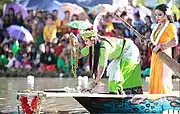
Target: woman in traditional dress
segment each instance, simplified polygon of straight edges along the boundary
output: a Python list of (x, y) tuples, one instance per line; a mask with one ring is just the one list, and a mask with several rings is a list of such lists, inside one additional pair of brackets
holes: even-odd
[(160, 4), (162, 5), (158, 5), (155, 9), (155, 16), (157, 20), (158, 23), (157, 24), (154, 28), (151, 34), (151, 42), (156, 46), (153, 50), (154, 52), (152, 52), (151, 65), (150, 78), (149, 93), (152, 94), (164, 94), (169, 92), (172, 91), (173, 86), (172, 83), (172, 72), (168, 66), (162, 62), (155, 52), (157, 52), (160, 49), (171, 57), (172, 55), (172, 51), (171, 47), (173, 47), (177, 45), (177, 37), (176, 28), (171, 18), (169, 18), (170, 9), (164, 4)]
[[(80, 50), (82, 56), (86, 56), (89, 55), (90, 64), (90, 68), (92, 72), (92, 76), (93, 74), (95, 76), (95, 80), (90, 84), (90, 86), (89, 90), (92, 90), (97, 85), (104, 73), (106, 66), (108, 65), (107, 69), (107, 74), (105, 75), (109, 76), (108, 85), (108, 89), (110, 93), (121, 94), (123, 90), (126, 94), (143, 94), (142, 87), (141, 73), (140, 66), (140, 62), (139, 51), (135, 44), (134, 44), (132, 40), (128, 39), (122, 39), (111, 37), (111, 38), (98, 35), (95, 31), (91, 30), (86, 30), (88, 31), (84, 31), (81, 35), (86, 45), (87, 46)], [(111, 61), (109, 65), (108, 64), (108, 61)]]

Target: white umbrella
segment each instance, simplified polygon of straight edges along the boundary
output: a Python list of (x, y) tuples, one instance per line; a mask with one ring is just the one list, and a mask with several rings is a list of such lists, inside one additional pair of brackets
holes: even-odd
[(19, 40), (27, 42), (34, 42), (34, 40), (31, 33), (25, 28), (23, 26), (11, 25), (11, 26), (7, 28), (7, 30), (10, 36), (11, 37), (17, 40)]
[(151, 15), (152, 11), (151, 10), (143, 6), (138, 6), (140, 7), (135, 8), (133, 12), (135, 12), (133, 13), (139, 12), (141, 18), (143, 21), (146, 15), (147, 15), (151, 16), (152, 14)]

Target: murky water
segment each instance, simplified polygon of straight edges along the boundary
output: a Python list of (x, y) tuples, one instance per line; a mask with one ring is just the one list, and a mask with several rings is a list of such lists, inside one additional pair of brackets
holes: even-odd
[[(13, 112), (17, 112), (17, 104), (19, 103), (16, 99), (16, 95), (17, 91), (27, 89), (28, 85), (27, 84), (27, 78), (18, 78), (20, 77), (10, 78), (9, 78), (4, 77), (0, 78), (0, 113), (6, 113)], [(50, 98), (52, 99), (47, 99), (43, 101), (45, 105), (43, 106), (42, 110), (47, 112), (58, 111), (63, 111), (68, 112), (79, 113), (79, 112), (88, 114), (87, 110), (82, 107), (79, 103), (72, 98)], [(66, 86), (73, 88), (77, 86), (77, 79), (73, 78), (35, 78), (34, 86), (34, 90), (54, 89), (58, 89), (62, 88)], [(180, 82), (178, 81), (174, 81), (174, 90), (176, 91), (180, 91)], [(144, 91), (147, 91), (148, 89), (147, 87), (148, 85), (145, 81), (144, 84)], [(106, 79), (102, 79), (103, 84), (104, 83), (107, 83)]]
[[(5, 78), (0, 78), (0, 112), (5, 113), (13, 112), (17, 112), (17, 108), (18, 100), (17, 102), (16, 97), (15, 93), (20, 90), (24, 90), (28, 88), (27, 79), (28, 78), (7, 78), (3, 77)], [(46, 99), (46, 100), (44, 104), (45, 104), (42, 110), (47, 111), (45, 112), (60, 111), (70, 111), (77, 112), (75, 111), (87, 112), (79, 103), (72, 98), (62, 98), (60, 99)], [(62, 88), (66, 86), (73, 88), (77, 86), (77, 79), (71, 78), (35, 78), (34, 86), (34, 90), (54, 89), (58, 89)]]

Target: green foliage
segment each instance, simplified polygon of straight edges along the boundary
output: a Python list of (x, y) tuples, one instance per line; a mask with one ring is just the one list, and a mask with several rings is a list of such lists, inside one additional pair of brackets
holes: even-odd
[(144, 6), (146, 4), (144, 2), (146, 1), (142, 0), (137, 0), (136, 2), (136, 6)]
[(6, 4), (13, 1), (14, 0), (0, 0), (0, 9), (3, 10), (4, 4)]

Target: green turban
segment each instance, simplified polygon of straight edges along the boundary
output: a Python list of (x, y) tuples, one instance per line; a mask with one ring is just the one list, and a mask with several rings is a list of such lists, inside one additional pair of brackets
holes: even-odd
[(97, 32), (93, 30), (86, 30), (88, 31), (84, 31), (81, 33), (81, 37), (84, 39), (87, 39), (93, 36), (96, 36)]

